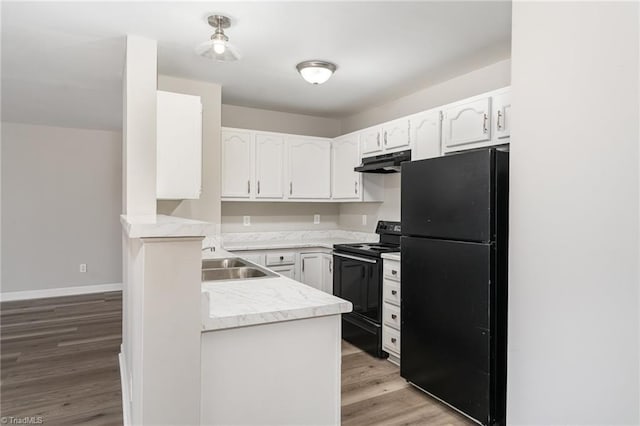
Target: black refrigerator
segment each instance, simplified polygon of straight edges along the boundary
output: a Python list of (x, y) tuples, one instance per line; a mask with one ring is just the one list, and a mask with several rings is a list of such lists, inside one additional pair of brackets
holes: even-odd
[(488, 425), (505, 424), (506, 398), (507, 269), (508, 215), (508, 152), (488, 148), (419, 161), (402, 163), (401, 212), (402, 226), (401, 249), (401, 375), (415, 386), (449, 405), (479, 423)]

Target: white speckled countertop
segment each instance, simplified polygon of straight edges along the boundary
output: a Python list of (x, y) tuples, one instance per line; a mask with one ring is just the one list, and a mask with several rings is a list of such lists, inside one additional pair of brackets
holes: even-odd
[(375, 234), (338, 230), (326, 230), (324, 231), (297, 231), (246, 233), (229, 233), (222, 236), (224, 249), (232, 251), (253, 250), (284, 249), (318, 247), (332, 249), (334, 244), (361, 242), (378, 242), (379, 236)]
[(390, 253), (385, 253), (380, 256), (384, 259), (387, 259), (399, 261), (401, 260), (401, 257), (400, 252), (394, 252)]
[[(283, 276), (269, 278), (203, 282), (202, 287), (202, 331), (211, 331), (270, 323), (332, 315), (338, 315), (352, 310), (352, 304), (344, 300)], [(205, 257), (212, 258), (235, 257), (232, 253), (219, 249)]]

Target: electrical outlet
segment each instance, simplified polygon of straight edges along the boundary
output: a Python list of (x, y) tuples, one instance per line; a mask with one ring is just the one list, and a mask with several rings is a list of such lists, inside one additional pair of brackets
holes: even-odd
[(367, 216), (368, 215), (364, 214), (362, 216), (362, 224), (363, 226), (367, 225)]
[(243, 225), (246, 226), (250, 226), (251, 224), (250, 216), (243, 216)]
[(79, 269), (80, 273), (86, 273), (87, 271), (87, 264), (80, 264)]
[(312, 223), (316, 224), (320, 224), (320, 215), (318, 214), (314, 214), (314, 222)]

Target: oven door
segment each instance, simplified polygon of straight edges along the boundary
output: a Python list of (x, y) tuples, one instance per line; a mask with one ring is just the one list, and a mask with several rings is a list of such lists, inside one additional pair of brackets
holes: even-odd
[(382, 264), (380, 259), (363, 257), (354, 255), (334, 252), (334, 293), (335, 295), (351, 302), (353, 306), (353, 312), (361, 315), (377, 323), (381, 321), (381, 269)]

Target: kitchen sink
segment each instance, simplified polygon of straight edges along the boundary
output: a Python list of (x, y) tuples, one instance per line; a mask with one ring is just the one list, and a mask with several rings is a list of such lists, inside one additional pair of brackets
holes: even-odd
[(232, 268), (240, 267), (254, 266), (247, 261), (240, 258), (225, 258), (221, 259), (202, 259), (202, 270), (209, 269)]
[(204, 259), (202, 262), (202, 281), (238, 280), (262, 278), (277, 277), (278, 274), (240, 258), (224, 258), (222, 259)]

